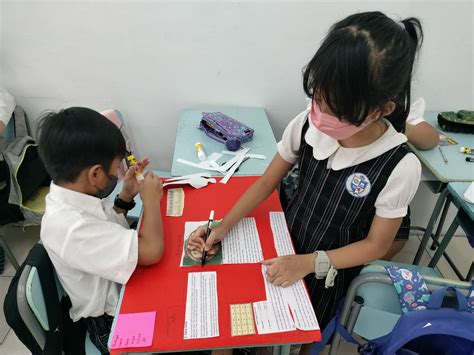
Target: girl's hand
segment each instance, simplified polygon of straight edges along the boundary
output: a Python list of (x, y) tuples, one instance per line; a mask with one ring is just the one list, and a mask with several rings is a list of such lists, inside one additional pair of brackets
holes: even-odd
[(206, 242), (203, 241), (206, 235), (207, 227), (205, 226), (201, 226), (191, 233), (187, 243), (187, 247), (192, 250), (198, 250), (202, 251), (207, 250), (211, 255), (215, 254), (216, 250), (215, 245), (223, 240), (225, 235), (220, 229), (219, 226), (217, 226), (211, 230), (211, 232)]
[(137, 171), (143, 172), (143, 170), (147, 167), (149, 163), (149, 159), (145, 158), (137, 163), (138, 165), (134, 165), (130, 167), (127, 171), (123, 180), (123, 186), (121, 194), (122, 195), (130, 200), (131, 200), (137, 195), (138, 191), (138, 182), (135, 175)]
[(279, 257), (263, 261), (262, 264), (269, 266), (267, 273), (267, 280), (273, 284), (278, 286), (287, 287), (311, 273), (314, 272), (314, 266), (315, 254), (305, 254), (303, 255), (292, 255)]

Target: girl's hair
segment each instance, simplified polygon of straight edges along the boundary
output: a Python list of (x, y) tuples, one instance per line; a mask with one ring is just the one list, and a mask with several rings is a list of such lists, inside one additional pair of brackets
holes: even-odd
[(423, 37), (422, 27), (418, 19), (410, 18), (397, 22), (380, 12), (366, 12), (352, 15), (333, 25), (319, 49), (303, 71), (304, 89), (308, 97), (318, 101), (323, 100), (338, 118), (358, 126), (363, 123), (367, 116), (377, 108), (383, 113), (383, 105), (392, 100), (396, 105), (394, 112), (387, 117), (398, 131), (403, 131), (410, 107), (411, 77), (416, 54), (421, 45)]

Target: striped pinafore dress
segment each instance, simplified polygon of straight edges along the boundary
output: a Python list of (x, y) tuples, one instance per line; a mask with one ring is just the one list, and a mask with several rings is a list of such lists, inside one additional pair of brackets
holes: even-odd
[[(285, 213), (290, 232), (297, 254), (311, 253), (321, 249), (325, 251), (342, 247), (361, 240), (367, 236), (371, 223), (375, 214), (375, 203), (379, 193), (384, 187), (394, 168), (408, 152), (404, 145), (397, 146), (377, 157), (362, 163), (337, 171), (327, 168), (327, 160), (316, 160), (313, 156), (313, 147), (307, 144), (304, 138), (305, 133), (309, 125), (307, 120), (302, 130), (299, 154), (299, 167), (300, 171), (298, 187), (292, 199), (286, 208)], [(323, 329), (334, 314), (339, 301), (345, 293), (350, 282), (358, 275), (361, 267), (339, 270), (333, 287), (326, 289), (324, 279), (316, 280), (314, 273), (308, 275), (305, 279), (320, 326)]]

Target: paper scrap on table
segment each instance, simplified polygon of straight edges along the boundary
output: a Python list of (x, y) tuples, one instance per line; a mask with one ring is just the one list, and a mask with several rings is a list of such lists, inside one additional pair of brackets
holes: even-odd
[(255, 313), (257, 328), (259, 334), (264, 334), (289, 331), (296, 329), (288, 304), (284, 298), (281, 287), (274, 285), (267, 281), (266, 276), (267, 266), (262, 265), (262, 271), (265, 283), (266, 297), (266, 301), (257, 302), (253, 304)]
[(181, 188), (177, 188), (175, 189), (168, 189), (167, 192), (167, 205), (166, 216), (182, 216), (184, 207), (184, 203), (185, 195), (184, 190)]
[(292, 255), (295, 254), (294, 248), (292, 243), (290, 234), (288, 230), (284, 212), (270, 212), (270, 218), (271, 228), (273, 233), (274, 241), (275, 248), (278, 256)]
[(231, 336), (237, 336), (255, 334), (255, 329), (253, 315), (252, 305), (249, 303), (245, 304), (230, 304), (231, 318)]
[(218, 314), (217, 287), (217, 276), (216, 272), (196, 272), (188, 274), (187, 296), (186, 303), (184, 335), (184, 339), (191, 339), (219, 337)]
[(291, 309), (292, 317), (292, 321), (297, 329), (306, 330), (314, 330), (319, 329), (319, 327), (312, 304), (304, 286), (303, 279), (286, 288), (273, 285), (267, 280), (266, 275), (268, 267), (262, 264), (262, 273), (264, 278), (267, 301), (273, 303), (273, 311), (277, 313), (278, 317), (283, 317), (287, 309)]
[(295, 326), (288, 307), (287, 306), (281, 307), (273, 301), (262, 301), (253, 303), (258, 334), (265, 334), (283, 332), (296, 330)]
[(314, 310), (304, 285), (303, 280), (300, 280), (290, 286), (285, 288), (281, 288), (284, 298), (289, 305), (295, 322), (296, 328), (303, 330), (319, 330), (319, 325)]
[(223, 264), (253, 263), (257, 263), (263, 261), (263, 255), (255, 219), (256, 218), (251, 217), (243, 219), (228, 232), (222, 243), (223, 257)]
[(110, 348), (113, 349), (121, 348), (144, 347), (151, 346), (152, 344), (154, 331), (156, 312), (145, 312), (141, 313), (119, 314), (117, 320)]

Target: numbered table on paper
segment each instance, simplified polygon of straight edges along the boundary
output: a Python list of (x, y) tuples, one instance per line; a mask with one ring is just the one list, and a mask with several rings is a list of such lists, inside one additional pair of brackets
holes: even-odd
[[(188, 351), (204, 349), (230, 348), (308, 343), (319, 341), (321, 337), (318, 324), (304, 282), (300, 281), (287, 288), (277, 287), (266, 281), (262, 260), (295, 253), (293, 248), (277, 193), (275, 192), (248, 216), (239, 222), (223, 241), (214, 257), (201, 266), (200, 255), (195, 255), (184, 247), (189, 233), (200, 225), (206, 224), (210, 209), (215, 210), (215, 220), (220, 219), (228, 212), (247, 188), (256, 181), (257, 177), (234, 177), (226, 184), (213, 184), (201, 189), (184, 188), (185, 202), (182, 217), (163, 216), (165, 251), (162, 259), (158, 264), (148, 267), (138, 267), (124, 289), (115, 324), (122, 315), (155, 312), (153, 338), (149, 346), (111, 349), (112, 354), (123, 352), (147, 352)], [(120, 341), (116, 334), (117, 324), (113, 325), (111, 340)], [(166, 211), (166, 196), (162, 200), (162, 211)], [(128, 335), (120, 333), (122, 344)], [(120, 330), (128, 329), (122, 324)]]

